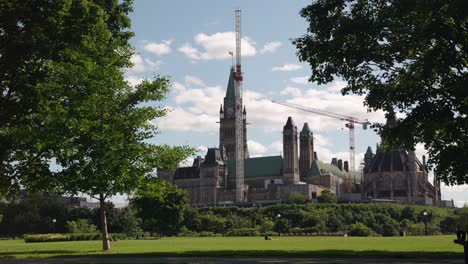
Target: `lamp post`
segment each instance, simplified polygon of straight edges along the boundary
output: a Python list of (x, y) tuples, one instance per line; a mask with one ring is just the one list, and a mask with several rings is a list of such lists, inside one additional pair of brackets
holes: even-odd
[(57, 220), (54, 218), (52, 219), (53, 225), (53, 233), (55, 233), (56, 227), (55, 229), (56, 223)]
[(281, 227), (280, 223), (281, 215), (280, 213), (277, 214), (278, 222), (278, 236), (280, 236)]
[(425, 227), (425, 236), (429, 235), (428, 234), (427, 229), (427, 218), (428, 214), (426, 210), (425, 212), (424, 210), (423, 215)]

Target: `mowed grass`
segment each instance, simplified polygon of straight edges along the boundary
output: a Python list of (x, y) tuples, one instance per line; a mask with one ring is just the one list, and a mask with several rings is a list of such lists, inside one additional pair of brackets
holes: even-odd
[(453, 243), (454, 236), (431, 236), (429, 237), (377, 237), (373, 238), (345, 237), (277, 237), (270, 241), (266, 241), (261, 237), (224, 237), (202, 238), (164, 238), (156, 240), (128, 240), (111, 243), (112, 250), (108, 252), (101, 252), (101, 241), (82, 241), (38, 243), (26, 243), (22, 240), (0, 240), (0, 258), (39, 258), (62, 257), (383, 257), (406, 258), (463, 258), (462, 247)]

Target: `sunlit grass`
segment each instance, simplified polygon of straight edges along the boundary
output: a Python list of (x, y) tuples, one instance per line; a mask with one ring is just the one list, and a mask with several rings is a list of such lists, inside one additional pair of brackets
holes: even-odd
[(277, 237), (270, 241), (266, 241), (261, 237), (224, 237), (202, 238), (164, 238), (156, 240), (129, 240), (113, 242), (111, 252), (101, 252), (101, 241), (82, 241), (38, 243), (26, 243), (22, 240), (0, 240), (0, 257), (7, 258), (37, 258), (78, 256), (97, 257), (167, 257), (171, 256), (178, 257), (227, 257), (232, 256), (261, 257), (377, 257), (428, 258), (462, 258), (462, 247), (453, 243), (454, 236), (431, 236), (429, 237), (373, 237), (369, 238), (349, 237)]

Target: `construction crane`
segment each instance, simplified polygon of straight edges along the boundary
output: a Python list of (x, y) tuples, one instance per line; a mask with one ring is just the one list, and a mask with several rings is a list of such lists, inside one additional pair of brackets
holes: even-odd
[(235, 149), (236, 177), (236, 202), (240, 203), (245, 201), (244, 176), (244, 161), (245, 155), (244, 150), (243, 127), (243, 115), (242, 92), (242, 84), (243, 78), (241, 68), (241, 11), (238, 7), (235, 11), (235, 30), (236, 52), (236, 61), (235, 78), (234, 76), (235, 84), (235, 101), (236, 105), (235, 114), (235, 138), (236, 142)]
[(346, 122), (345, 126), (349, 129), (350, 166), (351, 171), (355, 171), (355, 139), (354, 132), (355, 124), (361, 124), (366, 131), (368, 125), (371, 123), (367, 120), (361, 120), (355, 117), (347, 116), (331, 112), (313, 108), (303, 106), (295, 104), (278, 101), (273, 101), (271, 102), (296, 109), (313, 113), (341, 120)]

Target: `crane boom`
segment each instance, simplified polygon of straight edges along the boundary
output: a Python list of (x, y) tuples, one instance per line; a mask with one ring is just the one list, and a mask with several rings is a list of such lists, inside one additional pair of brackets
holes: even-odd
[(241, 68), (241, 10), (236, 8), (235, 13), (235, 24), (236, 56), (236, 63), (235, 86), (235, 100), (236, 104), (235, 115), (235, 137), (236, 143), (235, 147), (236, 178), (236, 202), (240, 203), (245, 201), (244, 174), (244, 162), (245, 154), (244, 149), (243, 126), (243, 115), (242, 92), (242, 80), (243, 80)]
[(346, 126), (349, 130), (349, 135), (350, 157), (350, 169), (354, 171), (355, 169), (355, 135), (354, 133), (355, 123), (361, 124), (363, 127), (363, 129), (367, 129), (367, 126), (371, 123), (367, 120), (361, 120), (355, 117), (347, 116), (327, 111), (308, 107), (303, 106), (295, 104), (278, 101), (273, 101), (271, 102), (296, 109), (313, 113), (333, 118), (341, 120), (346, 122)]

